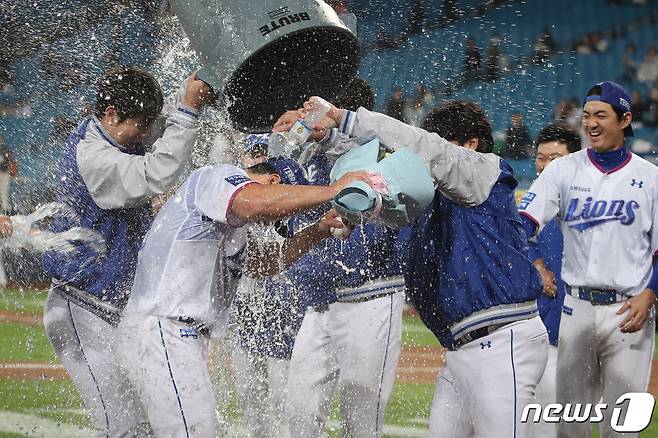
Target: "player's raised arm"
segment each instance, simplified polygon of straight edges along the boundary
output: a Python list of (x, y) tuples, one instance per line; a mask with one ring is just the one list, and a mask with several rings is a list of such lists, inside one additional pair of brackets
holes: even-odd
[[(313, 138), (318, 141), (326, 137), (332, 128), (337, 128), (339, 132), (353, 138), (371, 139), (376, 137), (382, 143), (395, 150), (401, 147), (405, 147), (421, 156), (437, 184), (437, 188), (452, 200), (466, 206), (478, 205), (488, 198), (491, 189), (500, 175), (500, 159), (496, 155), (479, 153), (456, 145), (436, 134), (406, 124), (388, 116), (361, 108), (355, 112), (339, 109), (333, 105), (326, 118), (316, 128)], [(294, 117), (303, 117), (304, 110), (284, 114), (275, 125), (274, 129), (285, 129)]]
[[(90, 139), (83, 139), (77, 149), (77, 160), (80, 173), (98, 207), (105, 209), (128, 207), (141, 204), (152, 197), (163, 193), (177, 181), (185, 165), (189, 161), (197, 133), (197, 119), (201, 110), (212, 98), (209, 87), (193, 74), (183, 82), (177, 101), (177, 107), (172, 110), (167, 119), (163, 135), (153, 144), (153, 150), (140, 156), (138, 150), (144, 147), (140, 144), (148, 134), (153, 121), (162, 106), (162, 102), (149, 113), (130, 118), (121, 118), (121, 109), (110, 106), (102, 110), (98, 109), (97, 119), (91, 123), (90, 128), (117, 147), (108, 149), (102, 142), (95, 142)], [(159, 90), (158, 84), (154, 82), (143, 86)], [(109, 89), (107, 93), (120, 93), (126, 91)]]
[(352, 182), (358, 180), (370, 183), (368, 172), (363, 171), (349, 172), (330, 186), (294, 186), (290, 185), (250, 184), (236, 194), (230, 207), (230, 213), (247, 222), (264, 221), (271, 221), (288, 217), (296, 213), (324, 204), (330, 200), (346, 186)]

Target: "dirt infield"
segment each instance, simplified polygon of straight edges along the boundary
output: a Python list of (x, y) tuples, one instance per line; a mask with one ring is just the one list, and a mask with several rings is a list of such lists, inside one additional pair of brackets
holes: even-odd
[(438, 348), (422, 347), (404, 347), (401, 353), (397, 371), (397, 380), (404, 383), (434, 384), (439, 371), (444, 361), (444, 355), (442, 349)]
[(26, 362), (20, 363), (4, 362), (0, 362), (0, 379), (33, 380), (46, 380), (50, 381), (61, 380), (65, 380), (69, 378), (67, 372), (61, 364), (55, 364)]
[(6, 322), (10, 323), (14, 323), (26, 325), (43, 325), (43, 319), (41, 315), (31, 314), (19, 314), (8, 312), (0, 312), (0, 323)]
[[(403, 347), (400, 358), (397, 371), (397, 381), (403, 383), (434, 384), (445, 357), (442, 348), (422, 347)], [(20, 363), (0, 362), (0, 379), (58, 380), (68, 379), (68, 375), (61, 364), (55, 364), (28, 362)], [(40, 315), (17, 314), (6, 312), (0, 312), (0, 322), (10, 322), (28, 325), (39, 325), (43, 323)], [(649, 392), (658, 398), (658, 361), (654, 361), (650, 379)]]
[[(397, 381), (403, 383), (434, 384), (438, 373), (444, 361), (443, 351), (439, 348), (406, 347), (402, 350), (397, 372)], [(68, 379), (68, 375), (61, 364), (35, 363), (14, 363), (0, 362), (0, 379), (58, 380)], [(654, 361), (650, 378), (649, 392), (658, 398), (658, 362)]]

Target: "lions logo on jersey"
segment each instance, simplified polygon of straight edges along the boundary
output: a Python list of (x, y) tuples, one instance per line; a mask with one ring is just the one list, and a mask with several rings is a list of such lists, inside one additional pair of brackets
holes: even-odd
[(583, 200), (580, 198), (573, 198), (569, 200), (566, 213), (563, 220), (571, 228), (581, 231), (600, 225), (607, 222), (618, 221), (624, 225), (631, 225), (635, 219), (635, 211), (640, 207), (639, 203), (633, 200), (628, 201), (620, 200), (595, 200), (591, 197), (588, 197)]

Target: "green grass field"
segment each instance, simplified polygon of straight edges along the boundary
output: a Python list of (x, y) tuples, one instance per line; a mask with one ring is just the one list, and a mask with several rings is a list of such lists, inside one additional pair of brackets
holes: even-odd
[[(64, 381), (0, 380), (0, 438), (9, 438), (29, 436), (52, 437), (90, 437), (90, 423), (82, 408), (81, 401), (72, 383)], [(434, 385), (396, 383), (385, 417), (384, 437), (423, 437), (427, 435), (430, 406), (434, 389)], [(26, 361), (45, 362), (56, 362), (42, 327), (6, 323), (0, 323), (0, 362)], [(8, 290), (0, 290), (0, 312), (13, 312), (26, 315), (41, 314), (46, 292)], [(417, 346), (436, 347), (440, 345), (417, 317), (404, 316), (403, 346)], [(231, 428), (227, 436), (243, 436), (240, 416), (234, 391), (230, 389), (226, 394), (222, 412)], [(341, 437), (336, 405), (328, 429), (330, 438)], [(658, 438), (658, 421), (652, 423), (641, 436)]]
[(405, 316), (403, 322), (402, 345), (407, 346), (439, 347), (440, 345), (435, 336), (429, 331), (418, 317)]
[(47, 291), (36, 291), (28, 289), (0, 289), (0, 312), (13, 312), (21, 314), (43, 314), (43, 304), (47, 295)]

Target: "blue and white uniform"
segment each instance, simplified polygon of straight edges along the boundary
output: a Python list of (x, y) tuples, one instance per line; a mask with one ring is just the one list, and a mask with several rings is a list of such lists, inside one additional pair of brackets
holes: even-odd
[[(544, 406), (555, 402), (556, 395), (557, 352), (559, 327), (565, 294), (565, 284), (561, 278), (561, 269), (563, 249), (563, 238), (558, 221), (554, 219), (543, 228), (542, 232), (537, 235), (536, 242), (530, 241), (529, 258), (533, 261), (542, 258), (545, 268), (554, 273), (557, 289), (556, 297), (550, 297), (542, 292), (538, 295), (537, 302), (540, 316), (547, 330), (549, 340), (548, 357), (545, 371), (536, 389), (536, 402)], [(551, 438), (556, 436), (556, 427), (555, 423), (542, 422), (532, 427), (532, 438)]]
[[(329, 239), (326, 243), (303, 256), (286, 273), (299, 290), (302, 303), (307, 309), (295, 342), (290, 366), (287, 414), (289, 418), (289, 429), (292, 437), (322, 437), (335, 393), (339, 393), (344, 436), (367, 437), (381, 435), (385, 409), (392, 391), (401, 346), (402, 312), (404, 300), (404, 283), (394, 249), (396, 233), (380, 226), (367, 224), (358, 227), (347, 240)], [(328, 182), (332, 162), (323, 151), (325, 146), (314, 144), (299, 158), (312, 184), (324, 184)]]
[[(305, 309), (301, 308), (298, 290), (285, 271), (277, 275), (260, 279), (253, 278), (248, 275), (242, 276), (232, 310), (232, 314), (237, 340), (232, 356), (238, 400), (244, 416), (244, 422), (250, 438), (262, 438), (277, 436), (284, 438), (288, 436), (288, 425), (285, 413), (289, 368), (295, 338), (303, 319)], [(286, 237), (290, 237), (300, 230), (290, 224), (295, 221), (294, 217), (289, 219), (287, 224), (280, 223), (277, 227), (266, 224), (251, 224), (249, 231), (249, 246), (276, 242), (282, 244)], [(304, 212), (297, 216), (305, 216)]]
[[(91, 413), (97, 436), (118, 436), (137, 434), (145, 418), (115, 357), (116, 325), (133, 281), (139, 246), (150, 224), (150, 198), (165, 192), (176, 182), (190, 156), (196, 136), (196, 113), (181, 107), (169, 115), (163, 136), (154, 144), (152, 152), (129, 151), (112, 140), (97, 118), (93, 117), (84, 120), (69, 137), (60, 164), (60, 182), (56, 189), (57, 200), (79, 214), (81, 226), (101, 232), (107, 244), (107, 254), (101, 258), (83, 245), (73, 254), (45, 253), (43, 260), (44, 269), (54, 280), (45, 305), (44, 320), (46, 331), (55, 352), (59, 356)], [(55, 232), (70, 225), (63, 218), (55, 223)]]
[[(557, 374), (557, 402), (596, 403), (601, 399), (612, 407), (619, 396), (627, 392), (641, 392), (647, 389), (654, 347), (654, 309), (641, 330), (634, 333), (622, 333), (619, 326), (626, 314), (616, 315), (625, 300), (643, 291), (648, 285), (653, 273), (652, 260), (658, 248), (658, 170), (656, 166), (633, 154), (626, 147), (601, 154), (591, 149), (583, 150), (555, 160), (541, 174), (522, 201), (520, 210), (530, 224), (530, 235), (557, 216), (564, 239), (564, 256), (562, 264), (562, 278), (566, 284), (566, 293), (560, 325)], [(576, 424), (560, 422), (558, 426), (558, 436), (585, 436), (591, 432), (591, 423)], [(609, 411), (601, 424), (602, 436), (614, 436), (610, 427)]]
[(117, 333), (119, 358), (146, 411), (151, 428), (157, 437), (214, 437), (217, 429), (214, 397), (206, 364), (206, 353), (210, 332), (221, 335), (226, 328), (230, 308), (241, 274), (246, 254), (246, 233), (240, 221), (231, 212), (232, 201), (241, 189), (254, 182), (239, 168), (229, 165), (218, 165), (197, 169), (166, 203), (157, 215), (140, 252), (135, 281)]
[(250, 438), (264, 438), (272, 436), (287, 437), (288, 424), (285, 412), (285, 403), (287, 398), (289, 366), (296, 335), (304, 315), (304, 310), (300, 306), (297, 289), (283, 272), (276, 276), (261, 280), (243, 276), (234, 305), (237, 342), (232, 354), (233, 366), (238, 397)]
[(514, 189), (517, 184), (509, 165), (494, 154), (483, 154), (454, 145), (437, 135), (409, 126), (389, 117), (360, 108), (356, 113), (346, 112), (340, 126), (341, 131), (354, 137), (377, 138), (391, 148), (406, 147), (424, 159), (437, 186), (436, 198), (414, 225), (409, 246), (409, 256), (405, 274), (407, 290), (423, 321), (449, 351), (438, 379), (430, 421), (430, 436), (489, 436), (494, 429), (499, 436), (527, 436), (527, 426), (520, 423), (522, 407), (533, 400), (534, 388), (543, 373), (547, 351), (547, 334), (537, 312), (536, 299), (541, 287), (540, 277), (527, 256), (527, 242), (514, 201)]

